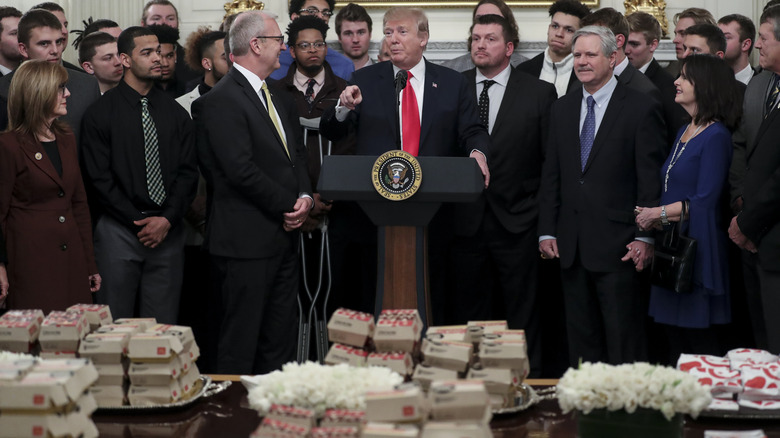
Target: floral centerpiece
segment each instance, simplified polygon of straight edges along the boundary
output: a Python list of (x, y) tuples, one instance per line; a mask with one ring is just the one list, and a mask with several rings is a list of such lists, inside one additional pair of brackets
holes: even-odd
[(9, 361), (13, 361), (25, 359), (36, 359), (36, 357), (28, 354), (21, 353), (17, 353), (6, 351), (0, 351), (0, 362)]
[(326, 409), (365, 409), (365, 393), (369, 390), (388, 390), (403, 382), (403, 378), (398, 374), (385, 367), (354, 367), (344, 364), (331, 366), (310, 362), (299, 364), (292, 362), (283, 366), (282, 371), (275, 371), (268, 374), (250, 377), (242, 377), (242, 381), (247, 388), (250, 407), (259, 411), (261, 415), (265, 415), (273, 404), (291, 405), (314, 410), (318, 415), (322, 415)]
[(580, 437), (597, 436), (604, 438), (615, 436), (631, 436), (635, 438), (643, 436), (682, 436), (682, 414), (688, 414), (695, 418), (712, 400), (709, 387), (699, 384), (696, 377), (669, 367), (655, 366), (645, 363), (624, 364), (616, 366), (600, 363), (583, 363), (576, 369), (570, 368), (559, 381), (557, 388), (559, 404), (564, 414), (577, 409)]

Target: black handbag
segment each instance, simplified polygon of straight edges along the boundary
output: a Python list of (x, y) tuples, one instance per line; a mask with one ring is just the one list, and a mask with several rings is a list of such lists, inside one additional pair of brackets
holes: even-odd
[(690, 293), (693, 287), (693, 272), (697, 246), (697, 241), (684, 235), (682, 231), (682, 222), (686, 215), (686, 202), (682, 202), (681, 218), (680, 222), (672, 224), (671, 228), (666, 230), (655, 243), (651, 274), (651, 284), (671, 290), (677, 293)]

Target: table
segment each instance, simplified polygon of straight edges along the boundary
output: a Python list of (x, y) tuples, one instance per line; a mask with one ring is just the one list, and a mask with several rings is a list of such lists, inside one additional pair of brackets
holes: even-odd
[[(215, 381), (230, 380), (234, 382), (227, 390), (196, 403), (187, 410), (150, 415), (127, 414), (121, 415), (94, 414), (93, 419), (102, 437), (114, 438), (143, 437), (246, 438), (257, 428), (261, 420), (256, 411), (248, 407), (246, 391), (235, 376), (211, 376)], [(495, 438), (576, 438), (576, 422), (571, 414), (562, 414), (556, 400), (545, 400), (528, 410), (517, 414), (495, 417), (491, 424)], [(740, 430), (763, 429), (769, 438), (780, 438), (780, 420), (760, 422), (706, 419), (693, 420), (686, 416), (684, 438), (703, 438), (705, 430)], [(554, 385), (555, 380), (540, 379), (526, 381), (533, 386), (540, 388)]]

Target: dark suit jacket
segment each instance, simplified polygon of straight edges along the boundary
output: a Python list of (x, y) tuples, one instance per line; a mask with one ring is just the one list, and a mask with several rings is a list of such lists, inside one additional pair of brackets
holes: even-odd
[(662, 68), (657, 61), (653, 58), (644, 75), (660, 90), (662, 102), (667, 130), (667, 148), (671, 148), (671, 145), (674, 141), (679, 130), (685, 123), (688, 118), (688, 114), (679, 104), (675, 102), (676, 92), (676, 88), (674, 84), (675, 79), (669, 72)]
[(658, 88), (644, 75), (641, 72), (628, 62), (627, 66), (621, 74), (617, 76), (618, 82), (628, 87), (649, 95), (660, 103), (662, 102), (661, 94)]
[(746, 164), (742, 194), (744, 203), (742, 212), (736, 218), (741, 231), (757, 245), (759, 261), (762, 269), (776, 272), (780, 270), (780, 201), (780, 149), (777, 142), (780, 137), (780, 109), (776, 108), (763, 120), (755, 137), (754, 146), (746, 151)]
[(756, 137), (764, 119), (766, 97), (773, 78), (774, 73), (770, 71), (763, 71), (752, 78), (746, 89), (743, 101), (743, 114), (739, 128), (733, 133), (734, 152), (729, 174), (730, 198), (733, 205), (737, 198), (742, 196), (746, 165), (746, 156), (754, 150)]
[[(482, 220), (486, 201), (503, 226), (510, 232), (518, 233), (536, 226), (538, 215), (538, 200), (536, 193), (539, 188), (544, 149), (549, 127), (550, 108), (557, 98), (555, 86), (516, 69), (512, 69), (491, 135), (491, 184), (474, 204), (456, 204), (458, 219), (455, 224), (456, 233), (469, 236), (477, 231)], [(470, 92), (476, 96), (476, 70), (472, 69), (463, 73), (467, 80)]]
[[(516, 67), (519, 70), (531, 75), (536, 78), (539, 78), (543, 67), (544, 59), (544, 52), (543, 52), (527, 61), (520, 64)], [(572, 70), (567, 90), (567, 93), (582, 86), (577, 78), (574, 70)]]
[(660, 169), (665, 157), (662, 152), (665, 141), (660, 104), (645, 95), (618, 83), (612, 95), (597, 133), (584, 173), (581, 169), (579, 133), (580, 112), (583, 93), (581, 89), (563, 96), (553, 105), (549, 139), (543, 170), (540, 197), (539, 235), (556, 236), (562, 268), (570, 268), (578, 255), (581, 264), (588, 270), (599, 272), (611, 272), (634, 268), (633, 264), (619, 261), (626, 253), (625, 246), (637, 237), (649, 235), (638, 231), (634, 221), (633, 209), (637, 206), (657, 206), (661, 191)]
[[(453, 70), (426, 61), (425, 86), (419, 156), (467, 156), (473, 148), (480, 150), (489, 158), (489, 136), (478, 120), (475, 94), (469, 91), (465, 78)], [(320, 130), (325, 137), (334, 140), (343, 138), (351, 127), (355, 128), (357, 137), (356, 154), (377, 156), (389, 150), (397, 149), (396, 115), (393, 65), (389, 62), (383, 62), (358, 70), (353, 74), (351, 83), (360, 87), (363, 100), (354, 111), (350, 111), (344, 122), (339, 122), (335, 116), (335, 107), (325, 111), (320, 121)]]
[(209, 92), (193, 103), (192, 112), (196, 124), (198, 160), (207, 182), (209, 203), (206, 235), (204, 245), (212, 255), (235, 258), (262, 258), (276, 256), (290, 239), (290, 234), (283, 230), (283, 213), (292, 211), (300, 193), (311, 193), (306, 164), (306, 153), (294, 103), (282, 92), (275, 89), (271, 90), (275, 107), (282, 122), (291, 158), (287, 154), (277, 131), (259, 96), (241, 72), (232, 67), (227, 75)]
[[(85, 73), (70, 69), (66, 69), (68, 76), (68, 80), (66, 86), (72, 95), (67, 100), (67, 114), (61, 118), (71, 127), (78, 143), (80, 139), (81, 120), (87, 108), (101, 96), (98, 83), (95, 77)], [(8, 123), (7, 114), (7, 103), (10, 84), (15, 72), (12, 72), (0, 78), (0, 99), (2, 99), (0, 107), (0, 122), (4, 129)]]

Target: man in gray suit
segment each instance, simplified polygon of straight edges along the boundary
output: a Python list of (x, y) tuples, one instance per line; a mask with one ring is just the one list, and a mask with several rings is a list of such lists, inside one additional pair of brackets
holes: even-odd
[[(65, 40), (62, 34), (62, 25), (56, 16), (50, 12), (42, 9), (33, 9), (24, 14), (19, 22), (18, 31), (19, 50), (24, 60), (42, 60), (58, 63), (62, 63), (62, 53), (65, 47)], [(68, 100), (68, 113), (63, 118), (69, 125), (73, 131), (78, 142), (82, 116), (88, 107), (100, 97), (100, 90), (96, 79), (85, 73), (66, 68), (68, 79), (66, 86), (71, 94)], [(8, 92), (14, 71), (0, 78), (0, 124), (4, 128), (7, 124), (7, 111), (6, 104), (8, 97)]]

